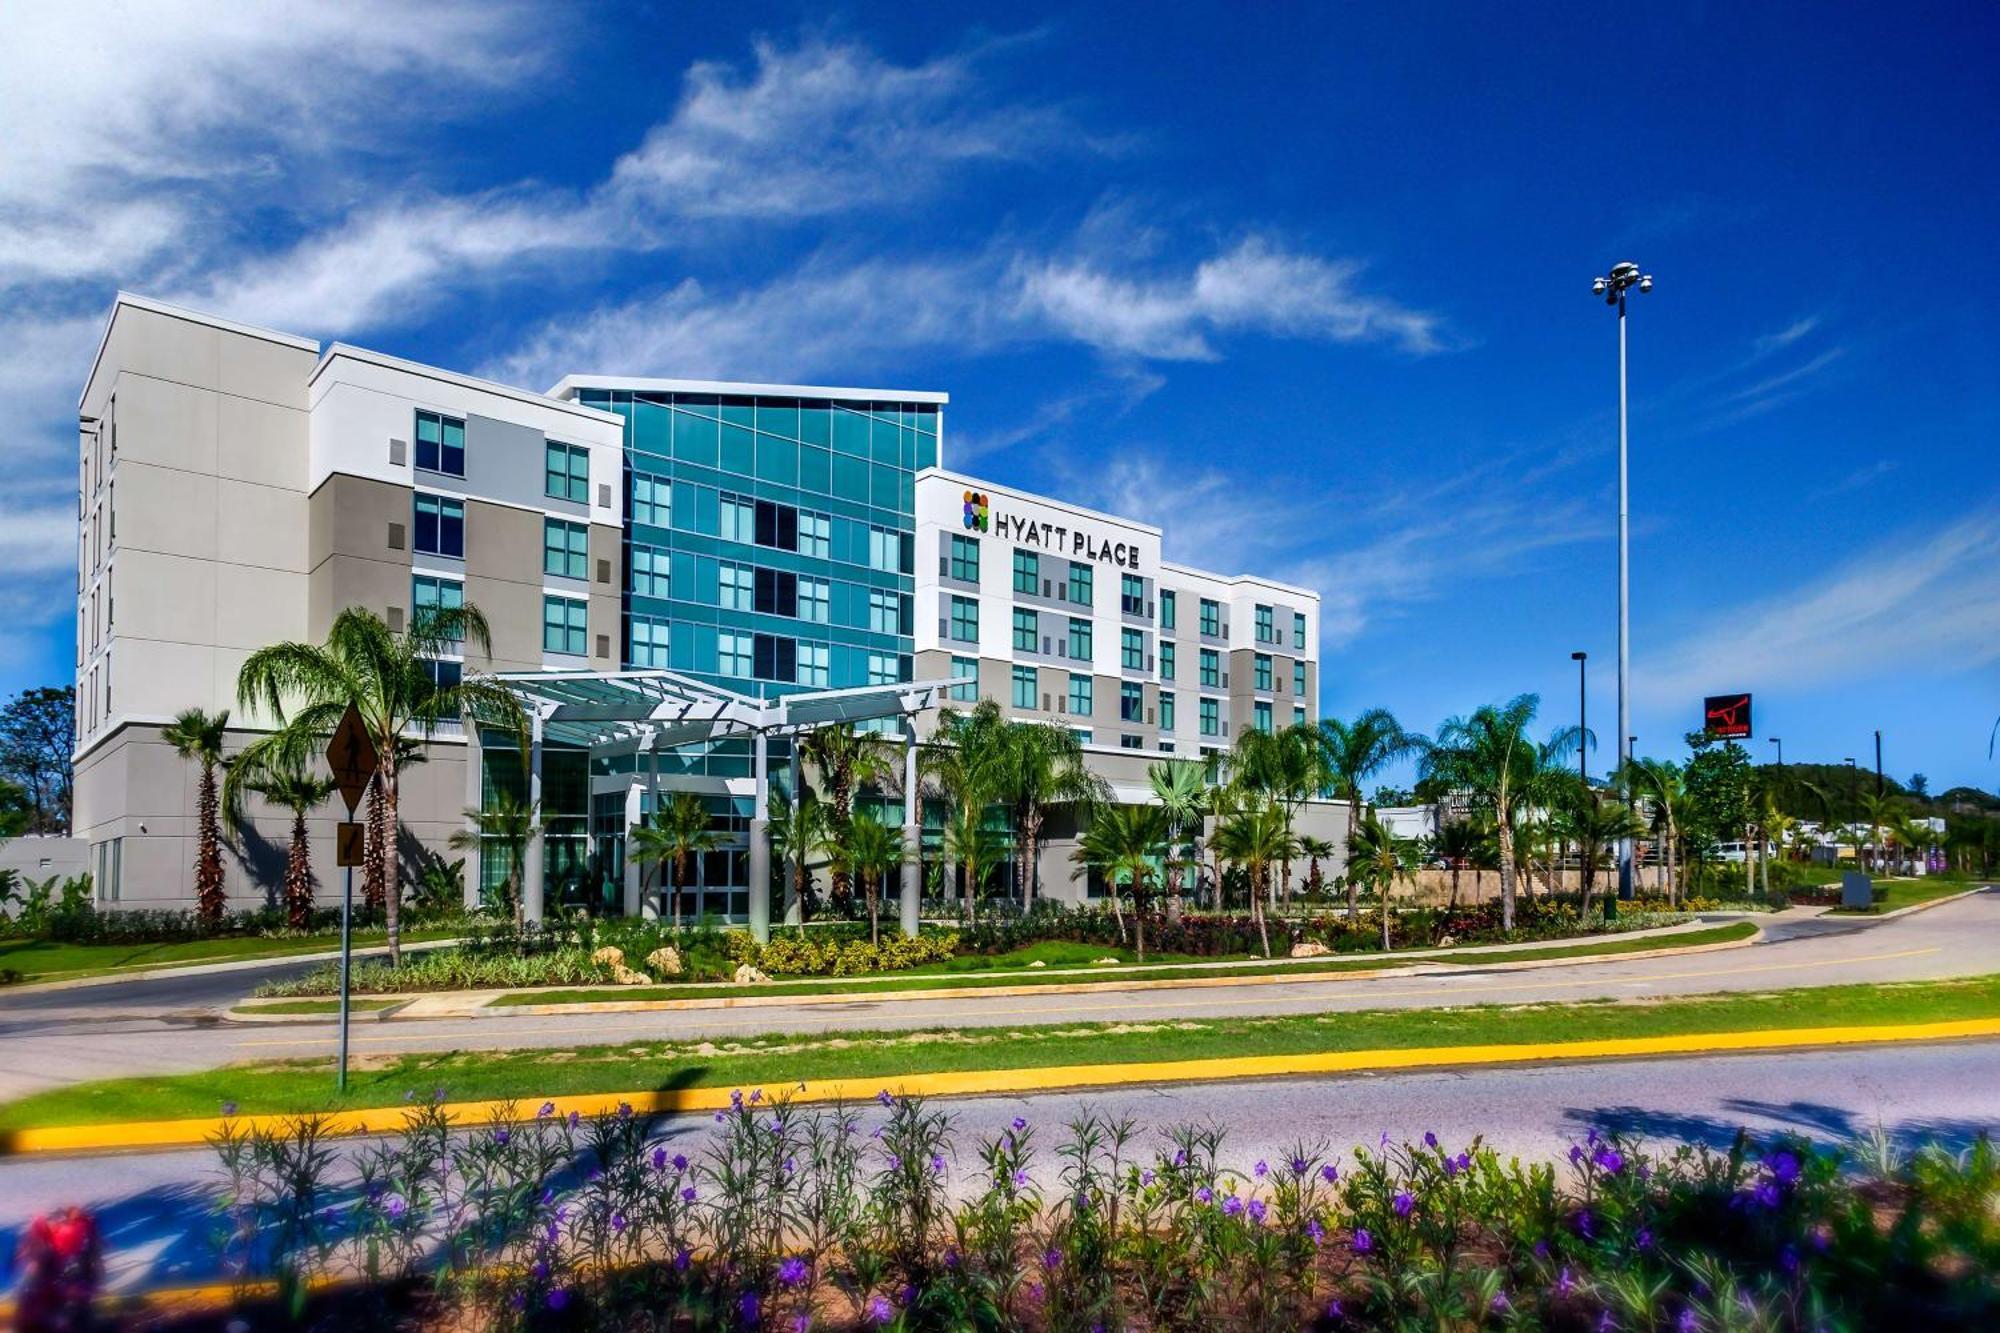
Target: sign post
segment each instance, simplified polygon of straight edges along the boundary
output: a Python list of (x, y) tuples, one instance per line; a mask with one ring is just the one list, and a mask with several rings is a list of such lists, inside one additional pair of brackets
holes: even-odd
[(331, 739), (325, 755), (338, 789), (347, 807), (348, 820), (337, 827), (337, 862), (344, 870), (341, 939), (337, 1092), (344, 1093), (347, 1080), (349, 1037), (352, 891), (353, 867), (365, 860), (365, 828), (352, 821), (358, 804), (379, 768), (379, 756), (356, 707), (350, 703)]

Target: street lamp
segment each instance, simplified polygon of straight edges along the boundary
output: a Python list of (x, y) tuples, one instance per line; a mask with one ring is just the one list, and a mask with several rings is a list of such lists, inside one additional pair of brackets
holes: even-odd
[(1782, 738), (1774, 736), (1766, 739), (1777, 748), (1777, 764), (1782, 774), (1784, 767), (1782, 744)]
[(1587, 652), (1579, 650), (1571, 653), (1571, 659), (1579, 664), (1579, 771), (1581, 779), (1588, 785), (1587, 746), (1588, 742), (1586, 673)]
[[(1629, 519), (1626, 307), (1628, 291), (1635, 286), (1641, 293), (1650, 291), (1654, 280), (1631, 261), (1618, 262), (1607, 275), (1593, 279), (1592, 291), (1617, 310), (1619, 361), (1618, 605), (1617, 687), (1618, 735), (1629, 748)], [(1633, 893), (1633, 841), (1625, 836), (1618, 843), (1619, 897), (1630, 898)], [(1632, 754), (1628, 747), (1618, 755), (1620, 772), (1625, 770)]]

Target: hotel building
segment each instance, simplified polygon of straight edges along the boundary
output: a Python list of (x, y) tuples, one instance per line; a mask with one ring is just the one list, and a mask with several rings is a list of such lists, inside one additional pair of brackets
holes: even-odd
[[(343, 607), (366, 606), (398, 630), (423, 606), (477, 604), (492, 625), (491, 659), (471, 654), (477, 670), (563, 674), (658, 672), (721, 696), (758, 702), (930, 680), (954, 707), (988, 695), (1016, 716), (1075, 728), (1095, 769), (1136, 799), (1150, 761), (1222, 751), (1244, 727), (1276, 728), (1317, 716), (1318, 596), (1305, 588), (1164, 563), (1159, 528), (945, 471), (944, 393), (572, 375), (540, 394), (336, 343), (331, 347), (121, 293), (80, 396), (76, 826), (105, 903), (178, 908), (193, 902), (195, 773), (159, 737), (182, 708), (231, 709), (232, 749), (271, 721), (236, 708), (235, 674), (251, 650), (280, 640), (320, 640)], [(635, 880), (623, 857), (624, 831), (651, 808), (661, 783), (702, 793), (727, 841), (696, 868), (700, 909), (741, 918), (757, 856), (750, 746), (718, 737), (647, 756), (551, 743), (538, 757), (550, 895), (630, 904)], [(466, 810), (523, 776), (513, 753), (445, 733), (401, 781), (407, 871), (443, 855)], [(241, 906), (279, 878), (289, 816), (252, 805), (227, 880)], [(1045, 894), (1082, 896), (1057, 829), (1040, 868)], [(331, 808), (312, 828), (321, 892), (335, 894)], [(468, 896), (496, 877), (497, 856), (465, 868)], [(448, 653), (432, 668), (445, 679), (466, 668), (465, 653)]]

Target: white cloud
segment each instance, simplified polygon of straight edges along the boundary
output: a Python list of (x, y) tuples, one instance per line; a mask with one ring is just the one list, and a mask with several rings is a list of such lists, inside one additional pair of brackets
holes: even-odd
[(1752, 358), (1760, 358), (1785, 349), (1815, 331), (1821, 322), (1818, 316), (1807, 316), (1796, 320), (1784, 329), (1753, 339)]
[(1825, 575), (1800, 586), (1731, 607), (1714, 607), (1702, 625), (1635, 667), (1635, 690), (1645, 698), (1663, 702), (1687, 698), (1722, 680), (1765, 691), (1864, 678), (1890, 671), (1953, 672), (1977, 669), (2000, 659), (2000, 511), (1991, 507), (1941, 529), (1887, 539)]

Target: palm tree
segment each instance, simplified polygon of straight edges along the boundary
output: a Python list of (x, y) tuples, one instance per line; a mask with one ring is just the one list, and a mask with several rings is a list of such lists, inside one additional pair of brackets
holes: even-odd
[(1904, 811), (1898, 810), (1888, 817), (1884, 826), (1889, 842), (1903, 854), (1898, 857), (1897, 869), (1914, 872), (1916, 865), (1916, 853), (1929, 845), (1934, 835), (1930, 827)]
[[(1230, 755), (1231, 782), (1244, 790), (1277, 800), (1292, 817), (1300, 804), (1331, 781), (1331, 773), (1326, 763), (1319, 729), (1311, 723), (1299, 723), (1271, 733), (1250, 729), (1240, 732)], [(1289, 858), (1281, 864), (1281, 883), (1287, 900), (1290, 895), (1291, 868)], [(1273, 881), (1270, 889), (1271, 905), (1276, 906), (1279, 881)]]
[(881, 882), (905, 863), (908, 855), (901, 830), (882, 822), (869, 812), (863, 811), (853, 817), (835, 854), (835, 865), (842, 865), (861, 881), (870, 921), (871, 943), (879, 944), (879, 907)]
[(642, 865), (668, 863), (672, 864), (672, 924), (677, 931), (681, 926), (684, 894), (690, 858), (719, 847), (722, 838), (710, 825), (710, 813), (699, 794), (684, 791), (677, 794), (654, 814), (652, 821), (633, 828), (628, 838), (633, 859)]
[(1619, 778), (1620, 785), (1637, 801), (1642, 800), (1651, 807), (1652, 820), (1662, 833), (1663, 859), (1669, 905), (1675, 904), (1679, 897), (1678, 854), (1681, 819), (1686, 812), (1688, 799), (1681, 768), (1667, 760), (1633, 759)]
[(1231, 800), (1216, 829), (1212, 843), (1218, 859), (1226, 859), (1243, 867), (1251, 880), (1251, 908), (1266, 958), (1271, 956), (1261, 894), (1268, 884), (1270, 867), (1296, 854), (1297, 844), (1286, 812), (1274, 799)]
[[(889, 745), (879, 733), (860, 731), (850, 724), (833, 724), (810, 731), (796, 741), (800, 758), (816, 771), (827, 803), (829, 832), (836, 836), (844, 835), (853, 817), (853, 800), (860, 788), (870, 783), (886, 781), (894, 772), (895, 766)], [(836, 857), (832, 867), (831, 899), (842, 908), (851, 899), (850, 870)]]
[(392, 965), (400, 963), (400, 879), (396, 862), (400, 768), (405, 761), (404, 740), (426, 745), (442, 723), (459, 722), (509, 731), (526, 754), (527, 718), (509, 687), (491, 676), (468, 672), (456, 683), (440, 684), (434, 677), (429, 664), (449, 649), (472, 642), (490, 656), (490, 631), (482, 613), (469, 603), (459, 608), (420, 608), (403, 634), (392, 632), (376, 614), (362, 607), (346, 607), (335, 619), (324, 644), (286, 642), (259, 649), (246, 660), (238, 675), (238, 700), (244, 707), (260, 707), (279, 723), (273, 749), (302, 763), (328, 739), (349, 706), (356, 709), (380, 759), (375, 780), (382, 794), (386, 829), (378, 853), (386, 885), (385, 922)]
[(1410, 839), (1398, 837), (1370, 811), (1349, 834), (1349, 880), (1359, 877), (1368, 880), (1380, 894), (1380, 920), (1383, 952), (1391, 950), (1391, 897), (1396, 884), (1414, 880), (1415, 843)]
[(227, 709), (213, 715), (195, 707), (180, 712), (161, 735), (179, 757), (200, 767), (197, 813), (198, 846), (195, 867), (197, 913), (203, 925), (212, 930), (220, 926), (226, 905), (221, 848), (220, 809), (216, 770), (224, 764), (223, 748), (229, 713)]
[(527, 848), (540, 826), (540, 805), (525, 801), (505, 786), (498, 788), (490, 808), (466, 808), (464, 814), (474, 827), (455, 830), (448, 839), (450, 847), (472, 853), (478, 866), (490, 847), (502, 858), (503, 874), (499, 887), (502, 908), (509, 910), (518, 929), (524, 925), (524, 896), (521, 888)]
[[(1388, 765), (1405, 758), (1426, 753), (1429, 743), (1420, 735), (1406, 731), (1387, 709), (1375, 708), (1363, 712), (1351, 722), (1332, 717), (1319, 722), (1321, 757), (1332, 795), (1348, 802), (1350, 831), (1360, 823), (1363, 785)], [(1348, 913), (1350, 920), (1358, 918), (1358, 885), (1352, 875), (1348, 877)]]
[(773, 856), (786, 865), (791, 898), (784, 913), (789, 920), (792, 905), (796, 903), (801, 934), (806, 916), (806, 903), (809, 878), (808, 863), (825, 845), (827, 834), (826, 807), (808, 790), (802, 790), (796, 804), (784, 792), (773, 787), (770, 794), (767, 833)]
[(1442, 825), (1432, 840), (1432, 854), (1447, 862), (1451, 877), (1450, 908), (1458, 907), (1461, 868), (1472, 866), (1478, 874), (1477, 863), (1487, 840), (1478, 824), (1471, 819), (1451, 821)]
[(1071, 730), (1050, 724), (1012, 722), (998, 738), (993, 771), (995, 793), (1013, 807), (1018, 838), (1019, 875), (1024, 912), (1032, 908), (1036, 889), (1041, 832), (1050, 808), (1065, 805), (1077, 807), (1082, 815), (1109, 798), (1109, 785), (1087, 770), (1079, 741)]
[(1426, 776), (1441, 779), (1453, 789), (1467, 793), (1476, 806), (1492, 814), (1499, 846), (1503, 932), (1513, 930), (1516, 899), (1515, 826), (1524, 787), (1532, 778), (1538, 763), (1538, 749), (1525, 733), (1539, 706), (1538, 696), (1524, 693), (1502, 706), (1484, 705), (1468, 717), (1452, 717), (1441, 726), (1435, 745), (1425, 751), (1422, 762)]
[[(1002, 754), (1008, 724), (996, 701), (983, 699), (967, 714), (943, 709), (932, 740), (918, 756), (923, 782), (955, 812), (946, 820), (945, 859), (965, 875), (964, 900), (967, 920), (974, 916), (974, 895), (995, 863), (989, 856), (996, 848), (1004, 858), (999, 831), (986, 829), (986, 809), (998, 799), (997, 761)], [(980, 862), (976, 874), (968, 872), (960, 851), (969, 853)]]
[(1639, 838), (1647, 831), (1645, 821), (1629, 806), (1614, 799), (1591, 800), (1573, 814), (1572, 827), (1579, 845), (1581, 868), (1581, 910), (1584, 917), (1589, 915), (1597, 870), (1606, 862), (1609, 846), (1628, 837)]
[(338, 789), (334, 780), (297, 769), (273, 769), (264, 763), (260, 746), (267, 737), (252, 742), (229, 767), (223, 785), (222, 802), (228, 824), (233, 827), (243, 818), (242, 797), (247, 790), (292, 814), (291, 835), (283, 881), (282, 893), (288, 927), (301, 930), (309, 928), (314, 899), (307, 814), (323, 803)]
[(1149, 804), (1110, 804), (1097, 807), (1081, 836), (1073, 859), (1102, 873), (1123, 935), (1122, 915), (1119, 911), (1118, 877), (1121, 872), (1128, 876), (1133, 891), (1135, 941), (1138, 961), (1145, 962), (1144, 916), (1147, 886), (1153, 872), (1155, 856), (1165, 847), (1171, 827), (1167, 814), (1161, 807)]
[(1210, 803), (1211, 792), (1205, 766), (1196, 760), (1170, 759), (1153, 763), (1148, 770), (1148, 780), (1156, 802), (1168, 823), (1166, 870), (1169, 920), (1179, 918), (1184, 871), (1187, 863), (1178, 853), (1198, 835)]
[(976, 903), (994, 869), (1003, 864), (1008, 854), (1001, 832), (987, 825), (985, 810), (961, 806), (948, 815), (943, 830), (943, 850), (946, 861), (957, 867), (963, 879), (963, 918), (969, 922), (977, 918)]
[(1331, 841), (1303, 834), (1299, 839), (1299, 850), (1302, 857), (1308, 860), (1309, 866), (1305, 890), (1310, 894), (1317, 894), (1324, 883), (1320, 863), (1333, 855), (1336, 849)]
[(1883, 829), (1903, 814), (1902, 809), (1894, 799), (1886, 796), (1867, 795), (1862, 798), (1862, 814), (1870, 829), (1870, 842), (1871, 870), (1878, 873), (1884, 857)]

